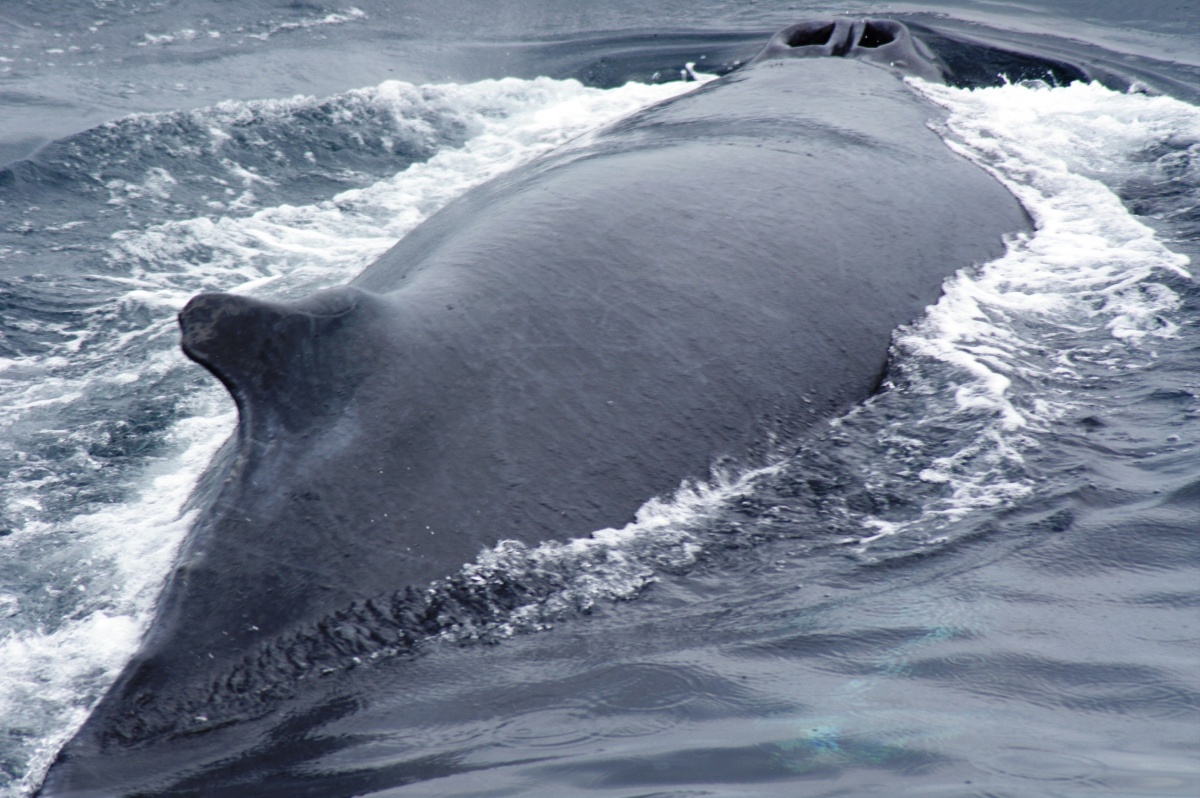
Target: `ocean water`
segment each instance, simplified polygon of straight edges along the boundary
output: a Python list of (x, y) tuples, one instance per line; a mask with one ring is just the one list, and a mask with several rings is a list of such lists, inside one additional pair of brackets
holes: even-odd
[[(0, 796), (32, 794), (56, 753), (135, 650), (173, 556), (194, 515), (186, 499), (237, 418), (225, 391), (179, 353), (174, 314), (193, 294), (214, 289), (289, 299), (346, 281), (437, 208), (470, 187), (634, 110), (689, 90), (752, 54), (773, 28), (819, 12), (876, 13), (1085, 66), (1099, 81), (1070, 83), (1034, 70), (973, 89), (912, 83), (947, 115), (936, 127), (948, 146), (990, 171), (1024, 203), (1037, 229), (1008, 241), (1002, 259), (948, 276), (943, 299), (895, 335), (886, 390), (796, 445), (792, 456), (752, 473), (719, 474), (649, 501), (630, 527), (536, 548), (502, 544), (427, 591), (440, 625), (414, 652), (350, 646), (328, 653), (310, 723), (179, 780), (172, 795), (261, 795), (1195, 795), (1200, 787), (1200, 296), (1200, 12), (1185, 3), (1164, 3), (1151, 15), (1107, 3), (739, 4), (407, 4), (96, 2), (8, 3), (0, 15), (0, 365)], [(371, 701), (349, 701), (367, 683)]]

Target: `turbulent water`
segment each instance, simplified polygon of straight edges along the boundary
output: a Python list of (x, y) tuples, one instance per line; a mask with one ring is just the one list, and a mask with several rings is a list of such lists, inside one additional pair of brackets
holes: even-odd
[[(359, 714), (356, 734), (310, 741), (307, 761), (280, 768), (280, 795), (322, 783), (330, 794), (479, 795), (1196, 795), (1200, 782), (1200, 292), (1192, 273), (1200, 264), (1200, 28), (1182, 3), (1132, 27), (1117, 7), (1059, 2), (1038, 12), (962, 1), (898, 7), (911, 21), (1043, 50), (1133, 80), (1065, 83), (1051, 75), (1019, 74), (977, 90), (912, 83), (946, 114), (936, 129), (950, 147), (990, 171), (1023, 202), (1037, 230), (1008, 241), (1005, 257), (949, 277), (942, 301), (895, 335), (887, 389), (755, 474), (722, 474), (648, 502), (633, 526), (534, 549), (502, 544), (427, 592), (438, 626), (413, 656), (372, 649), (381, 698)], [(136, 647), (174, 553), (193, 518), (185, 500), (236, 418), (224, 390), (179, 353), (174, 314), (194, 293), (215, 289), (290, 298), (347, 280), (429, 214), (465, 189), (607, 122), (698, 85), (678, 78), (726, 70), (795, 13), (779, 4), (590, 9), (529, 5), (484, 19), (471, 3), (454, 13), (397, 5), (96, 3), (10, 4), (0, 10), (0, 151), (12, 160), (0, 174), (0, 631), (0, 796), (25, 796)], [(328, 682), (363, 659), (333, 654)], [(262, 765), (252, 759), (228, 764), (222, 779)], [(839, 3), (821, 9), (862, 12), (868, 4)]]

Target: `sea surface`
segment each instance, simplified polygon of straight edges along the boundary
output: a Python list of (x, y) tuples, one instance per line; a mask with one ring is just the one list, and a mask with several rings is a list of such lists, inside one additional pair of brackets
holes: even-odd
[(865, 2), (481, 2), (272, 2), (268, 0), (5, 0), (0, 6), (0, 797), (26, 796), (136, 648), (174, 554), (195, 515), (186, 500), (237, 417), (225, 390), (179, 352), (175, 313), (196, 292), (218, 290), (289, 299), (348, 280), (431, 213), (464, 190), (588, 131), (737, 67), (779, 26), (827, 13), (888, 16), (931, 32), (1041, 55), (1081, 67), (1096, 80), (1070, 82), (1042, 69), (993, 76), (979, 89), (911, 83), (946, 115), (934, 125), (949, 147), (994, 173), (1028, 209), (1037, 230), (1009, 240), (1003, 258), (949, 276), (940, 302), (895, 335), (885, 390), (754, 473), (721, 473), (647, 502), (635, 524), (568, 543), (497, 547), (429, 591), (448, 606), (444, 627), (407, 656), (357, 667), (359, 684), (379, 683), (373, 703), (353, 709), (353, 733), (329, 720), (293, 760), (240, 758), (179, 788), (201, 796), (276, 767), (273, 794), (407, 796), (1195, 796), (1200, 793), (1200, 285), (1200, 3), (1181, 0), (1141, 4), (1108, 0)]

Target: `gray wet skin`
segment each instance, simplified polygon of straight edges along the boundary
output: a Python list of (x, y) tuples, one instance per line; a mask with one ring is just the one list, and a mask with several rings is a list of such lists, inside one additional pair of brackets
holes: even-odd
[(749, 467), (873, 393), (884, 370), (892, 330), (919, 316), (954, 271), (1000, 256), (1003, 235), (1030, 228), (1025, 212), (1008, 192), (982, 170), (952, 153), (927, 124), (939, 114), (895, 73), (937, 76), (939, 67), (900, 25), (879, 23), (867, 44), (868, 28), (838, 22), (821, 42), (821, 26), (780, 32), (753, 64), (688, 95), (660, 104), (470, 192), (429, 219), (348, 285), (290, 305), (224, 295), (199, 296), (180, 314), (184, 350), (223, 381), (240, 407), (239, 433), (198, 490), (206, 508), (183, 547), (144, 645), (52, 770), (44, 794), (114, 794), (178, 735), (222, 723), (220, 704), (180, 714), (248, 653), (361, 599), (447, 576), (500, 539), (561, 540), (628, 523), (649, 497), (671, 493), (685, 478), (705, 478), (715, 463)]

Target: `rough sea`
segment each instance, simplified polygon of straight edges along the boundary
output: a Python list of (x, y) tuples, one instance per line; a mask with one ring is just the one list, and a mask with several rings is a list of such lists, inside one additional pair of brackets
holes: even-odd
[[(1043, 70), (1007, 74), (978, 89), (911, 83), (946, 115), (933, 123), (949, 147), (993, 173), (1027, 208), (1037, 230), (1008, 240), (1003, 258), (947, 276), (943, 299), (894, 335), (888, 378), (880, 394), (791, 447), (792, 455), (752, 473), (720, 473), (646, 502), (635, 524), (567, 543), (498, 546), (430, 590), (448, 609), (443, 627), (405, 656), (364, 664), (349, 653), (336, 666), (379, 686), (371, 706), (354, 708), (353, 733), (329, 720), (287, 759), (243, 756), (182, 785), (176, 795), (569, 796), (1195, 796), (1200, 793), (1200, 205), (1200, 4), (1177, 2), (706, 2), (273, 2), (269, 0), (5, 0), (0, 6), (0, 797), (26, 796), (137, 647), (174, 554), (195, 515), (186, 500), (237, 417), (222, 386), (180, 354), (175, 314), (193, 294), (216, 290), (292, 299), (347, 280), (455, 195), (566, 141), (733, 69), (781, 26), (828, 13), (887, 16), (946, 37), (964, 37), (1081, 66), (1097, 80), (1069, 83)], [(237, 783), (276, 767), (272, 792), (239, 793)]]

